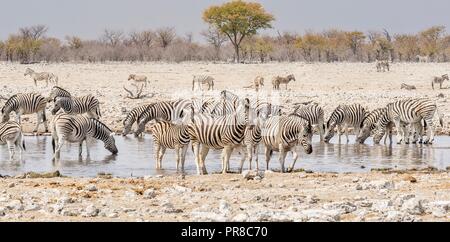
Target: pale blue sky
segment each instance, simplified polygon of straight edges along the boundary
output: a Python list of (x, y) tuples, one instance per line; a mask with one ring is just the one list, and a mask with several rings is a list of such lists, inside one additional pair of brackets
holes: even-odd
[[(153, 29), (163, 26), (174, 26), (179, 34), (190, 32), (194, 33), (198, 41), (200, 37), (198, 33), (206, 27), (201, 18), (202, 11), (209, 5), (226, 2), (222, 0), (13, 0), (5, 0), (2, 4), (2, 10), (0, 16), (0, 39), (5, 39), (11, 33), (16, 32), (19, 27), (37, 24), (44, 24), (50, 27), (48, 35), (61, 38), (67, 35), (77, 35), (83, 38), (97, 39), (105, 28), (121, 30), (127, 33), (133, 30)], [(450, 29), (450, 0), (300, 0), (258, 0), (267, 10), (275, 15), (276, 19), (273, 30), (267, 31), (271, 33), (287, 30), (301, 33), (307, 30), (314, 30), (319, 31), (333, 27), (348, 30), (356, 29), (365, 31), (387, 29), (392, 32), (412, 33), (434, 25), (443, 25)]]

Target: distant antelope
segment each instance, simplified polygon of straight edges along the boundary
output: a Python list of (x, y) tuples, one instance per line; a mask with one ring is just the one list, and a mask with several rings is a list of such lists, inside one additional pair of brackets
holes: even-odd
[(252, 85), (245, 87), (243, 88), (255, 88), (256, 92), (258, 92), (260, 88), (264, 86), (264, 78), (260, 76), (257, 76), (254, 80)]
[(442, 85), (445, 80), (449, 80), (449, 78), (448, 74), (445, 74), (440, 77), (434, 77), (431, 84), (432, 84), (433, 91), (434, 89), (434, 84), (437, 83), (435, 84), (439, 83), (440, 89), (442, 89)]
[(34, 81), (35, 86), (37, 86), (37, 82), (40, 81), (46, 81), (46, 86), (48, 86), (49, 81), (55, 83), (53, 84), (58, 85), (58, 77), (52, 73), (47, 72), (43, 72), (39, 73), (29, 68), (27, 68), (24, 74), (24, 76), (30, 75), (31, 77)]
[(275, 90), (279, 90), (280, 88), (280, 84), (284, 84), (286, 85), (286, 89), (287, 91), (287, 86), (290, 81), (296, 81), (296, 80), (293, 74), (291, 74), (286, 77), (282, 77), (278, 76), (274, 77), (272, 80), (273, 89)]
[(429, 62), (429, 58), (430, 57), (426, 56), (417, 55), (416, 58), (417, 62), (425, 63)]
[(142, 75), (140, 75), (130, 74), (128, 78), (129, 82), (130, 80), (134, 80), (137, 83), (144, 83), (144, 86), (147, 87), (147, 85), (148, 81), (146, 76)]
[(390, 71), (390, 67), (389, 62), (388, 60), (381, 60), (383, 61), (377, 60), (376, 63), (377, 72), (381, 72), (381, 71), (385, 72), (386, 71)]
[(208, 90), (214, 90), (214, 78), (210, 76), (204, 75), (197, 75), (193, 77), (192, 86), (192, 91), (194, 91), (196, 84), (198, 90), (202, 90), (203, 92), (203, 85), (208, 85)]

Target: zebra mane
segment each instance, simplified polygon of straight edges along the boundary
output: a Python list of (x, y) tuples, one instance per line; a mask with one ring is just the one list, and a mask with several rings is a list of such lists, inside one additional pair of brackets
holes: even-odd
[(17, 97), (17, 94), (12, 95), (9, 99), (8, 99), (4, 105), (1, 110), (2, 113), (4, 113), (5, 107), (10, 106), (12, 101), (12, 99)]
[(95, 118), (89, 118), (89, 120), (93, 122), (95, 124), (105, 129), (111, 133), (112, 133), (112, 130), (106, 125), (99, 120)]

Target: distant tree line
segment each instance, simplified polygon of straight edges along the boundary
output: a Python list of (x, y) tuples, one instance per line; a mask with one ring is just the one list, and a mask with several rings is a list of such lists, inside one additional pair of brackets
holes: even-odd
[(302, 34), (287, 32), (278, 32), (275, 36), (263, 35), (255, 33), (243, 38), (238, 47), (221, 31), (212, 26), (200, 34), (205, 41), (194, 41), (192, 33), (181, 35), (177, 34), (174, 28), (167, 27), (153, 30), (126, 33), (122, 31), (106, 29), (98, 39), (90, 40), (82, 39), (76, 36), (67, 36), (64, 40), (47, 36), (48, 27), (43, 25), (37, 25), (29, 27), (20, 28), (15, 34), (11, 34), (6, 40), (0, 41), (0, 61), (6, 61), (28, 63), (45, 61), (50, 62), (67, 62), (71, 61), (92, 62), (119, 61), (163, 61), (172, 62), (195, 61), (232, 61), (236, 59), (236, 53), (240, 54), (240, 61), (245, 63), (276, 61), (285, 62), (301, 61), (312, 62), (339, 62), (343, 61), (360, 62), (371, 62), (377, 59), (388, 59), (395, 62), (414, 62), (418, 60), (417, 56), (426, 56), (431, 62), (450, 62), (450, 35), (446, 34), (444, 26), (434, 26), (415, 34), (393, 34), (385, 30), (364, 32), (333, 29), (320, 32), (308, 31)]

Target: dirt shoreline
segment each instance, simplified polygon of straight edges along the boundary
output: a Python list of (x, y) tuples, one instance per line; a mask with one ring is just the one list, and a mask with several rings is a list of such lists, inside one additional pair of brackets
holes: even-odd
[(269, 171), (261, 173), (247, 172), (243, 175), (237, 174), (217, 174), (202, 176), (188, 175), (152, 176), (140, 178), (116, 178), (105, 175), (95, 178), (76, 178), (66, 177), (44, 178), (0, 178), (0, 221), (450, 221), (450, 171), (439, 171), (431, 169), (403, 171), (373, 171), (366, 173), (339, 174), (331, 173), (307, 173), (303, 172), (284, 174)]

